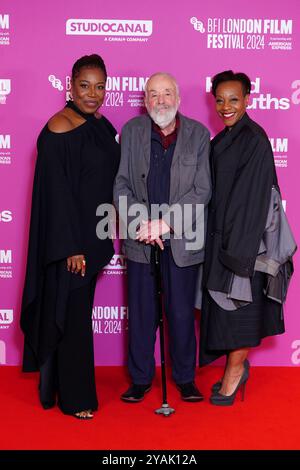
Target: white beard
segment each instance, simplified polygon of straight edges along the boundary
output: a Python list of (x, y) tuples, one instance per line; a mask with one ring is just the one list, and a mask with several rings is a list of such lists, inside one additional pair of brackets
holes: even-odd
[(176, 115), (178, 108), (179, 107), (171, 107), (173, 108), (169, 108), (162, 114), (159, 112), (161, 108), (156, 109), (155, 107), (151, 112), (150, 112), (148, 108), (147, 109), (150, 116), (155, 123), (162, 129), (166, 128), (174, 119)]

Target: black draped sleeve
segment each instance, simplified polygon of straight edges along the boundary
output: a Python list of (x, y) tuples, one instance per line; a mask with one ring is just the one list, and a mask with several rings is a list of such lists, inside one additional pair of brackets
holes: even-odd
[[(25, 344), (23, 368), (28, 371), (35, 370), (43, 363), (56, 346), (64, 331), (66, 306), (69, 291), (90, 282), (91, 278), (110, 260), (114, 252), (112, 240), (99, 240), (96, 234), (97, 217), (96, 212), (97, 206), (102, 203), (112, 203), (112, 193), (113, 183), (119, 164), (119, 146), (115, 140), (116, 132), (108, 120), (103, 117), (85, 123), (69, 132), (61, 133), (51, 132), (46, 125), (38, 139), (37, 148), (38, 152), (34, 179), (26, 275), (22, 302), (21, 327), (25, 335)], [(66, 268), (66, 260), (69, 256), (83, 254), (87, 260), (87, 271), (85, 277), (68, 272)], [(48, 318), (44, 318), (44, 307), (48, 290), (55, 291), (57, 301), (52, 310), (48, 308)]]
[(255, 262), (259, 247), (265, 227), (271, 195), (272, 184), (277, 181), (275, 172), (274, 161), (271, 147), (269, 141), (265, 136), (257, 134), (251, 140), (247, 161), (241, 163), (228, 201), (224, 219), (222, 246), (219, 253), (219, 259), (225, 266), (236, 274), (242, 276), (251, 276), (253, 273)]

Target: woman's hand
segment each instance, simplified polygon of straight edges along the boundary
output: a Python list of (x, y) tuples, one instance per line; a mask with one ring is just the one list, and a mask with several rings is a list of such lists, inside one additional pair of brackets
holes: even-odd
[(75, 256), (68, 257), (67, 260), (67, 270), (72, 272), (76, 274), (80, 272), (82, 276), (85, 276), (86, 267), (86, 263), (84, 255), (73, 255)]

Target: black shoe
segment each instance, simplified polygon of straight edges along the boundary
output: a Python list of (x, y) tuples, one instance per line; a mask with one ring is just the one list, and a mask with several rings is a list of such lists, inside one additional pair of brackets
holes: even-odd
[(241, 398), (243, 402), (244, 400), (246, 383), (247, 383), (249, 376), (249, 368), (244, 365), (244, 370), (236, 387), (234, 391), (231, 395), (224, 395), (218, 392), (217, 391), (214, 395), (213, 393), (210, 398), (210, 402), (214, 405), (221, 406), (229, 406), (234, 404), (235, 398), (239, 389), (241, 390)]
[(176, 384), (177, 387), (180, 391), (182, 400), (190, 402), (194, 402), (203, 401), (204, 399), (203, 395), (200, 392), (193, 381), (188, 383), (182, 384)]
[[(219, 381), (212, 385), (211, 390), (213, 394), (219, 392), (222, 386), (222, 380)], [(249, 370), (250, 366), (248, 359), (245, 359), (244, 362), (244, 368)]]
[(219, 381), (212, 385), (211, 389), (212, 393), (216, 393), (221, 389), (222, 385), (222, 380)]
[(56, 403), (57, 402), (54, 401), (50, 402), (41, 402), (43, 409), (48, 410), (46, 409), (50, 409), (54, 407), (55, 407)]
[(133, 403), (142, 401), (144, 397), (145, 393), (149, 392), (151, 388), (151, 384), (132, 384), (128, 389), (127, 391), (122, 394), (120, 398), (124, 401)]

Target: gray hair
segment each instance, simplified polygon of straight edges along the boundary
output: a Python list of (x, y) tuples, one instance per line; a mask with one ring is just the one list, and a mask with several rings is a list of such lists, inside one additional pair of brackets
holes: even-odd
[(177, 96), (179, 97), (179, 86), (174, 76), (169, 73), (165, 72), (156, 72), (149, 77), (145, 85), (145, 95), (147, 98), (148, 90), (148, 83), (152, 78), (160, 76), (169, 78), (174, 84)]

